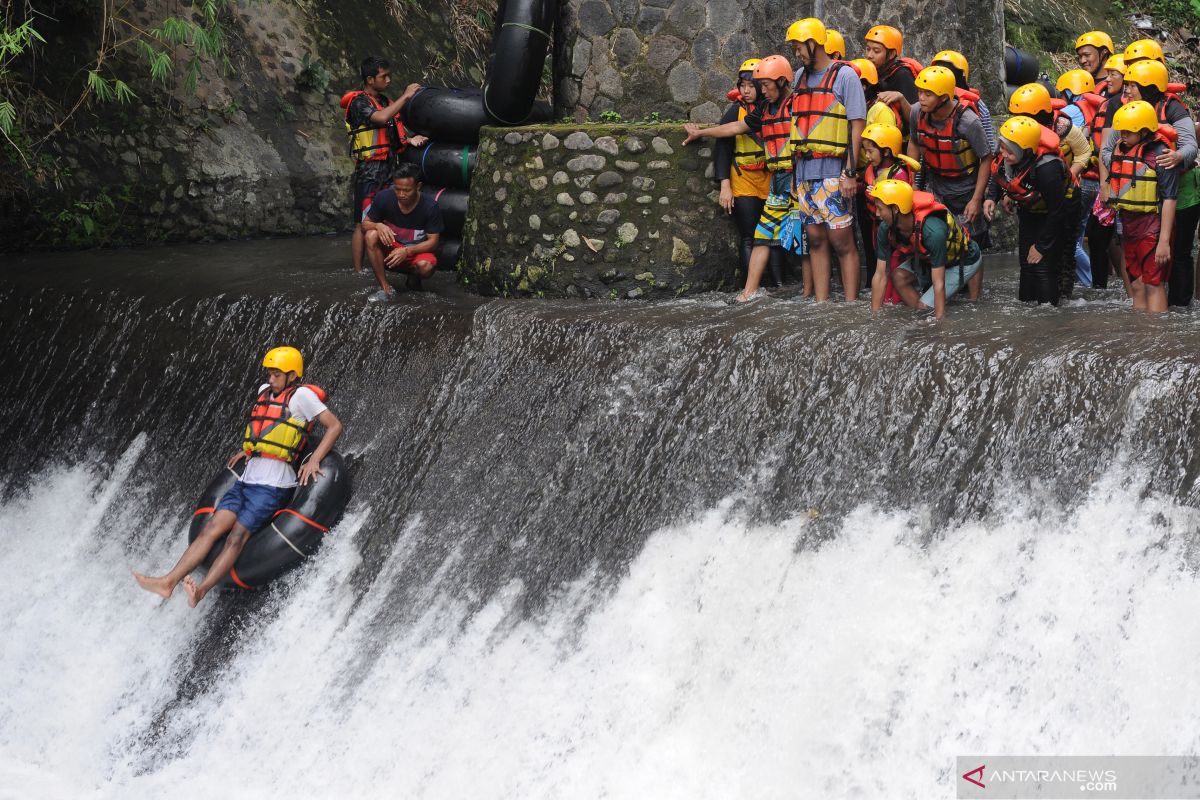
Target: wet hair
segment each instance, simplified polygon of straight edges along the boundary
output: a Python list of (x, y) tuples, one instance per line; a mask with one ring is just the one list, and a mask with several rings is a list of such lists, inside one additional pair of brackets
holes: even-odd
[(364, 83), (369, 79), (375, 77), (378, 73), (380, 69), (387, 69), (391, 67), (390, 62), (380, 56), (372, 55), (367, 57), (361, 62), (360, 69), (361, 76)]
[(953, 74), (957, 88), (964, 89), (969, 89), (967, 81), (958, 67), (947, 61), (932, 62), (931, 66), (940, 66), (946, 68)]
[(420, 169), (416, 164), (408, 163), (402, 163), (393, 170), (390, 177), (391, 182), (404, 179), (411, 179), (420, 184)]

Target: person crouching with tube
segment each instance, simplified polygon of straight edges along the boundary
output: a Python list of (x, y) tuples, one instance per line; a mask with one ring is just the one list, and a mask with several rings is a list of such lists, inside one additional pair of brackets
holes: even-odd
[(1160, 129), (1158, 114), (1149, 102), (1138, 100), (1125, 105), (1114, 114), (1113, 128), (1118, 134), (1119, 141), (1109, 155), (1105, 155), (1109, 176), (1108, 203), (1118, 211), (1122, 226), (1122, 239), (1126, 268), (1132, 283), (1132, 296), (1135, 309), (1159, 313), (1167, 310), (1166, 281), (1170, 275), (1172, 260), (1171, 246), (1175, 217), (1179, 170), (1161, 157), (1174, 149), (1170, 136)]
[[(952, 213), (930, 193), (915, 190), (906, 181), (892, 179), (879, 181), (871, 190), (880, 224), (876, 242), (877, 262), (872, 284), (872, 309), (875, 313), (882, 307), (886, 293), (888, 272), (891, 264), (891, 278), (905, 306), (922, 310), (933, 309), (937, 320), (943, 318), (947, 301), (967, 284), (982, 265), (982, 254), (979, 246), (958, 223)], [(928, 270), (931, 285), (922, 296), (918, 291), (918, 273)]]
[[(747, 275), (755, 242), (755, 231), (770, 190), (771, 177), (766, 167), (766, 156), (761, 139), (752, 133), (744, 133), (731, 138), (716, 139), (713, 150), (714, 174), (719, 177), (719, 206), (732, 216), (738, 234), (741, 271)], [(732, 102), (718, 124), (742, 121), (758, 104), (760, 94), (752, 72), (762, 59), (752, 58), (744, 61), (739, 67), (737, 88), (728, 95)], [(770, 248), (764, 283), (768, 288), (783, 285), (783, 248)]]
[(1022, 302), (1058, 304), (1061, 294), (1060, 274), (1069, 255), (1073, 255), (1074, 228), (1067, 197), (1068, 173), (1060, 151), (1058, 135), (1028, 116), (1010, 117), (1002, 126), (999, 133), (1000, 151), (991, 163), (991, 177), (983, 212), (990, 221), (994, 216), (998, 201), (1010, 215), (1016, 209), (1019, 224), (1018, 247), (1020, 266), (1018, 297)]
[[(903, 147), (902, 133), (896, 125), (876, 123), (867, 126), (862, 135), (862, 151), (867, 162), (864, 177), (864, 207), (860, 212), (864, 249), (868, 255), (871, 272), (870, 277), (873, 282), (876, 263), (875, 243), (878, 235), (878, 223), (874, 200), (870, 193), (875, 184), (883, 180), (902, 180), (912, 185), (920, 164), (900, 152)], [(889, 274), (884, 301), (891, 304), (901, 302), (899, 294), (895, 290)]]

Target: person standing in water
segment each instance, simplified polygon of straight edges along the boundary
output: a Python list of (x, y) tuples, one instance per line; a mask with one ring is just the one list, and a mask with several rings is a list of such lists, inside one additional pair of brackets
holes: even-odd
[[(182, 580), (192, 608), (230, 571), (251, 535), (268, 523), (277, 511), (288, 503), (294, 488), (322, 475), (321, 460), (330, 452), (344, 427), (324, 403), (325, 392), (315, 385), (299, 383), (305, 369), (301, 353), (293, 347), (276, 347), (267, 353), (262, 363), (267, 370), (267, 382), (260, 386), (244, 433), (242, 450), (227, 461), (230, 470), (240, 461), (249, 459), (244, 472), (218, 503), (210, 519), (170, 572), (158, 577), (132, 572), (140, 587), (168, 599)], [(316, 421), (327, 429), (323, 439), (297, 472), (294, 466)], [(218, 541), (228, 535), (225, 546), (200, 585), (189, 574), (201, 565)]]

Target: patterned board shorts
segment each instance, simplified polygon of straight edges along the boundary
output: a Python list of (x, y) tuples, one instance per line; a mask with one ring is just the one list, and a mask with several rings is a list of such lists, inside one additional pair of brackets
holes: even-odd
[(755, 230), (754, 239), (756, 245), (779, 246), (799, 255), (806, 253), (806, 240), (803, 223), (797, 219), (794, 197), (791, 192), (792, 172), (772, 172), (771, 190), (764, 204), (763, 210)]
[(821, 180), (798, 182), (796, 204), (800, 219), (803, 224), (824, 225), (830, 229), (839, 229), (853, 225), (853, 204), (844, 199), (840, 191), (840, 178), (828, 178)]

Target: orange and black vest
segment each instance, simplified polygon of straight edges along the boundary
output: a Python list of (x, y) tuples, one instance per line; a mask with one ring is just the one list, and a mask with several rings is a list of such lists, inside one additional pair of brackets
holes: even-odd
[(398, 115), (389, 123), (383, 126), (377, 126), (370, 122), (358, 127), (353, 127), (350, 122), (350, 107), (353, 100), (360, 95), (365, 95), (376, 111), (384, 109), (386, 98), (380, 98), (360, 90), (354, 90), (343, 95), (340, 104), (343, 109), (347, 133), (350, 140), (350, 153), (353, 158), (359, 161), (387, 160), (393, 151), (399, 152), (403, 150), (407, 142), (403, 125)]
[(793, 120), (792, 111), (795, 98), (791, 94), (780, 99), (773, 110), (770, 104), (764, 103), (761, 107), (760, 117), (763, 122), (758, 135), (765, 152), (765, 167), (771, 171), (789, 171), (793, 169)]
[(1157, 178), (1157, 156), (1160, 148), (1152, 146), (1154, 142), (1161, 142), (1173, 150), (1175, 130), (1168, 126), (1161, 129), (1152, 137), (1148, 137), (1130, 149), (1119, 143), (1114, 147), (1109, 171), (1110, 205), (1116, 209), (1144, 213), (1155, 213), (1160, 205)]
[(906, 56), (902, 56), (892, 60), (879, 71), (879, 81), (881, 84), (887, 82), (896, 74), (899, 69), (904, 68), (910, 71), (913, 77), (916, 78), (924, 68), (920, 62), (912, 58)]
[(324, 403), (326, 396), (325, 391), (317, 385), (296, 383), (288, 387), (276, 397), (272, 397), (269, 387), (258, 396), (251, 410), (243, 439), (243, 449), (253, 457), (260, 456), (290, 463), (294, 461), (307, 444), (308, 436), (315, 424), (313, 420), (303, 421), (290, 414), (289, 403), (296, 390), (302, 386), (311, 390)]
[(794, 106), (793, 149), (799, 158), (843, 157), (850, 146), (850, 135), (846, 109), (834, 92), (834, 84), (841, 69), (850, 67), (844, 62), (835, 61), (830, 64), (817, 86), (807, 86), (804, 72), (797, 79), (796, 97)]
[[(1005, 161), (1002, 153), (997, 154), (991, 163), (991, 174), (996, 183), (1016, 204), (1033, 213), (1045, 213), (1047, 210), (1036, 181), (1036, 169), (1049, 160), (1064, 161), (1059, 146), (1060, 141), (1058, 134), (1041, 125), (1041, 138), (1035, 155), (1020, 172), (1014, 174)], [(1064, 177), (1064, 183), (1069, 182), (1069, 178)]]
[(967, 139), (959, 134), (958, 123), (968, 106), (960, 101), (944, 121), (939, 123), (934, 120), (931, 114), (922, 112), (918, 119), (917, 134), (926, 167), (940, 177), (952, 179), (976, 175), (979, 158)]
[(913, 209), (914, 219), (913, 232), (910, 239), (901, 239), (896, 231), (896, 225), (888, 225), (888, 237), (894, 251), (902, 255), (911, 255), (915, 253), (928, 265), (929, 254), (923, 243), (923, 229), (926, 219), (932, 215), (944, 219), (948, 227), (947, 250), (947, 266), (960, 265), (970, 243), (970, 236), (957, 222), (951, 212), (930, 193), (922, 191), (913, 191)]

